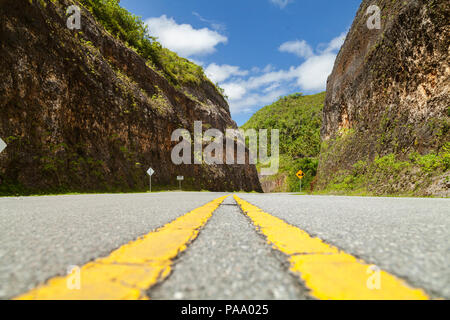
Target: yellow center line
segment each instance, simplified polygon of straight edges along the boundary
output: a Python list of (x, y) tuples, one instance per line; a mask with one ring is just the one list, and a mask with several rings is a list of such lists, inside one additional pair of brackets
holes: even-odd
[(52, 278), (46, 283), (16, 298), (23, 300), (35, 299), (40, 300), (110, 300), (133, 299), (148, 299), (145, 293), (149, 288), (165, 278), (169, 275), (173, 261), (198, 235), (200, 228), (204, 226), (218, 207), (228, 196), (224, 196), (215, 200), (184, 215), (159, 229), (125, 245), (114, 251), (108, 256), (86, 264), (80, 268), (80, 284), (79, 289), (73, 288), (70, 284), (73, 280), (74, 275)]
[(331, 299), (342, 300), (346, 299), (359, 300), (420, 300), (429, 298), (422, 290), (412, 288), (403, 281), (384, 271), (371, 269), (369, 264), (326, 243), (320, 239), (311, 237), (308, 233), (283, 221), (265, 212), (259, 208), (235, 196), (234, 197), (241, 208), (273, 247), (287, 255), (290, 263), (290, 270), (301, 278), (313, 297), (320, 299)]

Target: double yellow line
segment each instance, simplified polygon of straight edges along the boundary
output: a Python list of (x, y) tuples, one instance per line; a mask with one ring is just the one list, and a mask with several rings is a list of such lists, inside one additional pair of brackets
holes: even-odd
[(71, 288), (68, 284), (73, 276), (57, 277), (50, 280), (45, 284), (15, 299), (28, 300), (32, 299), (43, 300), (49, 299), (68, 300), (111, 300), (134, 299), (148, 299), (145, 292), (151, 287), (168, 276), (170, 272), (173, 259), (187, 247), (198, 235), (199, 231), (206, 223), (214, 212), (227, 196), (224, 196), (213, 201), (188, 213), (163, 227), (121, 247), (113, 252), (109, 256), (84, 265), (79, 272), (81, 281), (79, 290)]
[[(198, 235), (199, 231), (211, 217), (214, 212), (227, 196), (224, 196), (192, 211), (159, 229), (121, 247), (108, 256), (87, 264), (80, 268), (80, 289), (70, 289), (69, 283), (73, 275), (51, 278), (48, 282), (15, 299), (38, 299), (89, 300), (148, 299), (146, 292), (149, 288), (162, 281), (170, 274), (173, 261)], [(308, 289), (313, 297), (320, 299), (429, 299), (422, 290), (412, 288), (403, 281), (384, 271), (380, 271), (371, 277), (378, 277), (379, 287), (375, 288), (369, 285), (370, 277), (370, 265), (316, 238), (312, 237), (302, 230), (286, 223), (238, 197), (234, 196), (242, 211), (251, 219), (257, 230), (265, 236), (269, 244), (286, 255), (292, 272), (297, 275)]]
[(285, 222), (265, 212), (259, 208), (235, 196), (235, 199), (243, 211), (252, 221), (257, 228), (267, 239), (268, 243), (288, 257), (291, 271), (299, 277), (310, 291), (311, 295), (319, 299), (328, 299), (383, 300), (402, 299), (415, 300), (428, 299), (428, 297), (422, 290), (409, 287), (405, 282), (384, 271), (372, 271), (370, 265), (332, 246), (325, 243), (320, 239), (312, 237), (304, 231)]

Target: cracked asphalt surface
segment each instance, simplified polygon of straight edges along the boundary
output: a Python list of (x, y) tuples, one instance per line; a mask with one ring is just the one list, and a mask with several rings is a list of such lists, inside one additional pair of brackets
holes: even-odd
[[(12, 298), (33, 288), (55, 275), (65, 275), (69, 266), (79, 265), (104, 256), (121, 246), (168, 223), (190, 211), (226, 194), (222, 193), (191, 193), (170, 192), (147, 194), (88, 195), (11, 198), (0, 198), (0, 299)], [(450, 298), (450, 199), (377, 198), (363, 197), (303, 196), (287, 194), (237, 194), (243, 199), (271, 214), (360, 258), (406, 280), (413, 285), (424, 289), (434, 297)], [(149, 296), (154, 299), (308, 299), (307, 291), (298, 279), (290, 274), (283, 258), (274, 251), (256, 231), (249, 219), (242, 214), (230, 196), (219, 208), (200, 233), (198, 237), (176, 261), (171, 275), (164, 282), (149, 290)]]

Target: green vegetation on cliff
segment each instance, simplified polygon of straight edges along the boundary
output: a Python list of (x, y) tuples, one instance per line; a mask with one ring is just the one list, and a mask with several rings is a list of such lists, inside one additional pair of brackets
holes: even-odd
[(279, 173), (275, 176), (263, 178), (267, 182), (279, 180), (282, 184), (270, 191), (299, 191), (299, 180), (295, 175), (298, 170), (303, 170), (306, 175), (303, 181), (304, 189), (310, 189), (310, 185), (316, 174), (321, 141), (320, 138), (320, 130), (322, 122), (322, 110), (325, 97), (325, 92), (319, 94), (304, 96), (301, 94), (294, 94), (280, 99), (271, 105), (267, 106), (256, 112), (248, 122), (241, 129), (278, 129), (280, 132), (280, 168)]
[[(5, 4), (0, 6), (2, 35), (5, 40), (0, 47), (0, 78), (12, 80), (3, 83), (0, 98), (0, 135), (8, 145), (0, 155), (0, 196), (42, 194), (106, 192), (145, 192), (148, 188), (148, 176), (146, 171), (150, 165), (156, 172), (153, 178), (153, 190), (170, 190), (178, 188), (177, 175), (184, 175), (183, 190), (244, 191), (261, 190), (255, 166), (233, 166), (177, 165), (171, 161), (171, 151), (175, 144), (171, 139), (173, 131), (201, 119), (205, 125), (221, 129), (235, 127), (225, 102), (204, 75), (198, 76), (201, 68), (163, 48), (149, 36), (143, 22), (119, 6), (119, 1), (107, 0), (33, 0), (22, 2), (5, 0)], [(67, 29), (68, 7), (77, 4), (81, 9), (81, 30)]]
[(450, 103), (448, 61), (448, 17), (450, 13), (450, 3), (444, 0), (428, 1), (407, 0), (403, 1), (378, 0), (377, 4), (382, 11), (380, 29), (376, 31), (367, 28), (367, 9), (374, 3), (370, 0), (363, 0), (335, 62), (333, 70), (328, 78), (322, 131), (323, 145), (320, 156), (318, 172), (314, 187), (315, 191), (344, 194), (433, 196), (450, 197), (450, 175), (448, 168), (450, 133), (450, 121), (448, 107)]
[(161, 71), (171, 83), (176, 85), (197, 84), (203, 81), (208, 80), (205, 75), (202, 67), (195, 64), (187, 59), (180, 57), (175, 53), (165, 48), (153, 37), (149, 36), (148, 29), (140, 17), (133, 15), (119, 5), (120, 0), (79, 0), (111, 34), (121, 40), (136, 51), (152, 65), (157, 69)]
[[(355, 162), (350, 168), (337, 167), (331, 178), (324, 182), (323, 177), (319, 176), (317, 183), (320, 187), (315, 192), (326, 194), (357, 195), (388, 196), (423, 196), (436, 195), (439, 185), (450, 186), (450, 176), (448, 171), (450, 167), (450, 142), (446, 142), (439, 150), (423, 154), (416, 152), (402, 153), (389, 153), (383, 156), (377, 154), (374, 159), (369, 158)], [(351, 129), (341, 131), (340, 135), (332, 142), (332, 146), (327, 142), (323, 142), (319, 161), (334, 161), (341, 150), (346, 149), (354, 140), (355, 131)]]

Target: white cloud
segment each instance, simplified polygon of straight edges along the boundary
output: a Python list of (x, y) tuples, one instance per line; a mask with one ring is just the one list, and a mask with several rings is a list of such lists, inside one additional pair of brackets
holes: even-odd
[(325, 49), (316, 54), (305, 41), (300, 41), (298, 40), (284, 43), (280, 47), (280, 51), (290, 52), (298, 56), (307, 59), (294, 70), (291, 70), (295, 77), (297, 84), (302, 90), (309, 91), (318, 91), (325, 90), (328, 76), (331, 74), (333, 68), (337, 53), (345, 41), (346, 31), (333, 39), (328, 43), (324, 45)]
[(272, 64), (269, 64), (267, 65), (263, 68), (262, 69), (258, 67), (255, 67), (251, 68), (251, 71), (254, 73), (262, 73), (260, 72), (266, 73), (270, 72), (274, 70), (275, 70), (275, 69)]
[(245, 94), (247, 91), (244, 85), (237, 83), (226, 83), (221, 85), (221, 87), (225, 90), (225, 94), (227, 95), (230, 101), (234, 101), (242, 99)]
[(308, 58), (312, 56), (313, 54), (313, 49), (307, 43), (305, 40), (297, 40), (293, 41), (289, 41), (284, 43), (279, 47), (279, 51), (284, 52), (292, 53), (302, 58)]
[(288, 80), (295, 78), (296, 74), (295, 73), (295, 69), (291, 66), (290, 70), (286, 70), (272, 71), (264, 74), (260, 76), (252, 77), (247, 80), (246, 84), (249, 89), (258, 89), (262, 87), (269, 86), (275, 83)]
[(195, 16), (201, 21), (210, 25), (214, 30), (219, 31), (224, 31), (226, 30), (226, 26), (224, 24), (216, 22), (217, 21), (205, 19), (204, 17), (203, 17), (198, 13), (194, 11), (194, 12), (191, 13)]
[(279, 88), (281, 86), (281, 82), (276, 82), (272, 84), (264, 89), (263, 88), (263, 92), (268, 93), (274, 91), (274, 90)]
[(280, 97), (286, 95), (289, 91), (285, 89), (279, 89), (268, 93), (260, 94), (256, 92), (247, 95), (242, 99), (235, 101), (230, 101), (230, 110), (232, 114), (247, 113), (254, 112), (253, 108), (256, 106), (262, 107), (273, 102)]
[(248, 73), (248, 71), (242, 70), (240, 70), (240, 68), (236, 66), (224, 65), (218, 65), (214, 63), (211, 63), (205, 70), (206, 75), (215, 83), (218, 82), (222, 82), (228, 79), (229, 77), (234, 76), (246, 76)]
[(279, 97), (286, 94), (294, 88), (286, 81), (295, 79), (295, 68), (292, 68), (287, 71), (282, 70), (278, 71), (272, 71), (258, 76), (254, 76), (247, 79), (239, 79), (221, 84), (220, 85), (225, 91), (225, 93), (228, 97), (230, 107), (230, 111), (234, 114), (251, 111), (252, 107), (261, 107), (270, 103), (277, 99)]
[(314, 56), (308, 59), (296, 69), (297, 77), (297, 83), (302, 90), (311, 91), (322, 91), (326, 89), (326, 84), (328, 76), (330, 75), (333, 68), (336, 55), (331, 53), (328, 53), (320, 55)]
[(337, 37), (331, 40), (328, 44), (325, 50), (325, 52), (329, 52), (336, 51), (340, 49), (344, 43), (347, 33), (348, 32), (343, 32)]
[(228, 39), (224, 36), (215, 31), (206, 28), (198, 29), (194, 29), (190, 24), (177, 24), (175, 20), (164, 15), (160, 17), (147, 19), (145, 22), (148, 26), (150, 35), (158, 38), (159, 42), (165, 47), (176, 52), (181, 56), (186, 57), (211, 54), (211, 53), (215, 52), (215, 47), (221, 43), (227, 43)]
[(265, 73), (273, 71), (275, 68), (272, 66), (274, 65), (268, 64), (262, 71)]
[(225, 80), (218, 81), (221, 87), (225, 90), (225, 94), (229, 97), (230, 111), (235, 115), (241, 113), (254, 111), (253, 108), (263, 106), (271, 103), (279, 97), (293, 92), (300, 91), (308, 94), (325, 90), (327, 79), (332, 70), (337, 53), (345, 38), (345, 33), (344, 33), (323, 45), (323, 50), (314, 50), (306, 41), (298, 40), (287, 42), (281, 45), (279, 50), (283, 52), (290, 52), (305, 60), (298, 65), (284, 70), (276, 70), (273, 66), (269, 65), (262, 69), (257, 67), (251, 68), (246, 77), (243, 77), (235, 73), (234, 78), (230, 75), (232, 70), (237, 73), (240, 69), (237, 67), (219, 69), (223, 72), (222, 77)]
[(205, 63), (201, 60), (193, 59), (194, 58), (189, 58), (189, 60), (197, 65), (204, 67)]
[(286, 7), (289, 3), (293, 2), (293, 0), (270, 0), (270, 2), (280, 7), (281, 8), (282, 8)]

